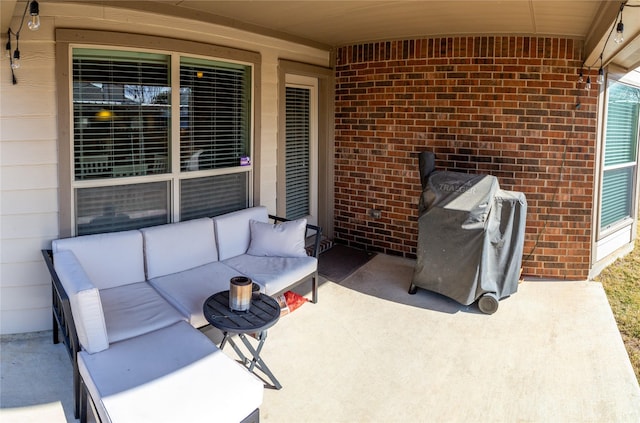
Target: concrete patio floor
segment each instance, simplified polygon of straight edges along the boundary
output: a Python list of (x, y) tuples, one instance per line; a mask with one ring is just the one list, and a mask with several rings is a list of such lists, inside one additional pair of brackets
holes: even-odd
[[(307, 304), (281, 319), (269, 332), (262, 356), (284, 387), (280, 390), (265, 389), (260, 421), (267, 422), (640, 422), (640, 390), (601, 284), (593, 282), (522, 282), (516, 294), (502, 301), (494, 315), (482, 315), (475, 306), (462, 306), (442, 296), (422, 290), (412, 296), (407, 294), (414, 261), (379, 254), (340, 284), (323, 279), (317, 304)], [(71, 365), (62, 345), (51, 345), (51, 331), (32, 334), (2, 337), (1, 351), (0, 422), (72, 422)], [(211, 328), (204, 333), (218, 342), (220, 333)], [(225, 352), (233, 356), (233, 351), (226, 347)]]

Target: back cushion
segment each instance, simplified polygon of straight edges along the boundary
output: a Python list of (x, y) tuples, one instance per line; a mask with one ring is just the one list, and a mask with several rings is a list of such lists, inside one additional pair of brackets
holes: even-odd
[(150, 279), (182, 271), (203, 265), (218, 260), (218, 253), (216, 248), (213, 222), (209, 217), (141, 229), (144, 239), (145, 256), (147, 273), (147, 278)]
[(144, 281), (145, 279), (142, 234), (136, 230), (102, 234), (88, 235), (71, 238), (56, 240), (51, 243), (54, 254), (65, 250), (72, 251), (95, 287), (99, 289), (104, 289)]
[(307, 221), (305, 217), (297, 220), (288, 221), (277, 224), (272, 224), (260, 222), (253, 220), (250, 221), (251, 242), (247, 251), (247, 255), (262, 256), (289, 257), (306, 257), (305, 242), (306, 227)]
[(242, 254), (246, 253), (250, 243), (250, 228), (249, 223), (251, 219), (261, 222), (269, 222), (268, 213), (266, 207), (262, 206), (257, 206), (218, 216), (213, 218), (216, 233), (219, 259), (224, 260)]

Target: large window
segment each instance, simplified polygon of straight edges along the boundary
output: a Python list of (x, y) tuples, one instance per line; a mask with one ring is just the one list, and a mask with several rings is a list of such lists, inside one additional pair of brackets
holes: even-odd
[(251, 202), (252, 67), (248, 64), (238, 63), (185, 55), (90, 48), (72, 48), (72, 193), (74, 230), (77, 235), (129, 229), (219, 214), (247, 207)]
[(633, 213), (635, 177), (637, 170), (638, 127), (640, 112), (640, 89), (618, 82), (610, 81), (608, 93), (604, 154), (604, 160), (600, 217), (600, 230), (602, 234), (614, 229), (634, 218)]

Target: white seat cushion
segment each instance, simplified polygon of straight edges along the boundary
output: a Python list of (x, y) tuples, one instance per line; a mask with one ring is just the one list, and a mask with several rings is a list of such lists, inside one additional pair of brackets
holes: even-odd
[(250, 242), (250, 228), (249, 223), (251, 219), (261, 222), (269, 222), (268, 213), (266, 207), (262, 206), (258, 206), (233, 212), (218, 216), (212, 218), (214, 222), (219, 256), (219, 261), (242, 254), (246, 253)]
[(263, 383), (216, 347), (208, 338), (185, 322), (179, 322), (169, 327), (134, 338), (113, 344), (105, 351), (90, 355), (82, 350), (78, 355), (79, 370), (103, 423), (150, 422), (239, 422), (261, 405), (263, 398)]
[(109, 343), (112, 343), (144, 334), (173, 324), (186, 318), (168, 302), (146, 281), (102, 290), (100, 294)]
[(55, 254), (64, 250), (71, 250), (83, 267), (93, 285), (100, 290), (126, 284), (145, 281), (142, 234), (136, 230), (83, 236), (56, 240), (51, 243), (55, 261)]
[(213, 222), (208, 218), (203, 218), (141, 229), (144, 239), (144, 247), (146, 264), (147, 280), (161, 276), (178, 272), (218, 260), (218, 255), (215, 238)]
[(316, 271), (317, 267), (317, 259), (314, 257), (300, 257), (294, 258), (272, 257), (261, 257), (248, 255), (244, 254), (223, 261), (224, 263), (250, 278), (264, 287), (266, 295), (273, 295), (281, 292), (294, 283), (310, 275)]
[(232, 277), (240, 275), (238, 271), (220, 262), (215, 262), (181, 272), (152, 279), (148, 282), (155, 288), (177, 309), (188, 318), (191, 325), (198, 328), (208, 325), (203, 313), (203, 304), (208, 297), (218, 292), (229, 289), (230, 281)]

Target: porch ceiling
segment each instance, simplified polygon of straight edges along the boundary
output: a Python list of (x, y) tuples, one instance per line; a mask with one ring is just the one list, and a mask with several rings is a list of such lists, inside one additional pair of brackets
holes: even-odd
[[(372, 41), (429, 36), (489, 34), (494, 35), (554, 35), (570, 37), (585, 41), (584, 60), (587, 66), (599, 63), (599, 57), (602, 51), (604, 64), (614, 63), (626, 69), (632, 69), (640, 65), (640, 8), (625, 7), (623, 15), (625, 30), (625, 42), (618, 46), (611, 39), (603, 52), (604, 42), (615, 25), (617, 15), (623, 0), (431, 0), (427, 1), (343, 0), (276, 1), (270, 0), (229, 0), (223, 1), (179, 0), (128, 1), (108, 0), (99, 3), (111, 6), (167, 14), (238, 27), (259, 33), (276, 36), (326, 48)], [(93, 0), (40, 0), (42, 9), (47, 2), (97, 3)], [(627, 5), (640, 5), (640, 0), (628, 0)], [(14, 4), (15, 0), (2, 0), (3, 6), (5, 2)], [(15, 4), (17, 9), (24, 3), (20, 0)]]
[[(609, 32), (614, 25), (622, 0), (439, 0), (421, 1), (345, 0), (276, 1), (268, 0), (244, 1), (158, 0), (157, 2), (242, 22), (332, 47), (370, 41), (396, 39), (426, 36), (490, 34), (509, 35), (556, 35), (572, 37), (585, 41), (585, 62), (588, 66), (597, 61)], [(627, 42), (620, 47), (610, 40), (603, 55), (604, 63), (613, 62), (627, 69), (636, 68), (640, 63), (640, 8), (627, 7), (623, 14)], [(628, 4), (640, 4), (640, 0), (630, 0)]]

